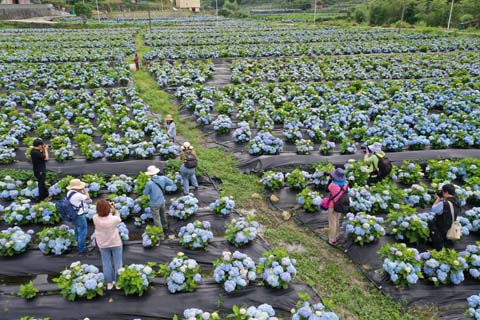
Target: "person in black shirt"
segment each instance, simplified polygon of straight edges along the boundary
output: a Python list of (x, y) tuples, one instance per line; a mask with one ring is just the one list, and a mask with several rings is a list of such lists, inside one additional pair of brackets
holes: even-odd
[(40, 139), (35, 139), (33, 143), (33, 147), (30, 153), (31, 157), (31, 160), (33, 164), (33, 171), (38, 183), (39, 197), (39, 201), (42, 201), (48, 197), (48, 190), (45, 184), (46, 176), (46, 163), (49, 159), (48, 146), (44, 144), (44, 142)]

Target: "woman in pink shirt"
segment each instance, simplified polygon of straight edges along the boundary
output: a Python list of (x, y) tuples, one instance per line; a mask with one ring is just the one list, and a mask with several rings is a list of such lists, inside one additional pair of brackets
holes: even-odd
[(112, 290), (117, 278), (118, 269), (122, 268), (122, 242), (117, 227), (121, 221), (119, 212), (115, 209), (113, 204), (104, 199), (97, 201), (96, 208), (97, 213), (93, 218), (95, 229), (96, 242), (101, 254), (104, 275), (107, 286), (107, 290)]
[(341, 213), (334, 210), (334, 204), (339, 200), (343, 193), (348, 192), (348, 183), (345, 176), (344, 170), (340, 168), (336, 168), (331, 174), (332, 182), (328, 186), (328, 190), (330, 194), (330, 199), (328, 207), (328, 214), (329, 232), (328, 236), (330, 245), (336, 245), (340, 232), (340, 223)]

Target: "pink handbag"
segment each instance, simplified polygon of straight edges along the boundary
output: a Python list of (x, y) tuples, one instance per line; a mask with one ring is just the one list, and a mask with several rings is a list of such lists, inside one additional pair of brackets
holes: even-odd
[(330, 204), (330, 198), (328, 197), (326, 197), (322, 199), (320, 206), (322, 210), (328, 210), (329, 202)]

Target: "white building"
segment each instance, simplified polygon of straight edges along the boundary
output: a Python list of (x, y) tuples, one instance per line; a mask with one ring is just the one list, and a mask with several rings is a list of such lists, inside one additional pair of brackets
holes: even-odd
[(176, 7), (180, 9), (190, 9), (195, 12), (199, 12), (200, 10), (200, 0), (176, 0)]

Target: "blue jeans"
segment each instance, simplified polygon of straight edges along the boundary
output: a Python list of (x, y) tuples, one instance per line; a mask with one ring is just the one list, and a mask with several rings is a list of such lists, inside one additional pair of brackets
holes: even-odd
[(198, 187), (198, 183), (195, 174), (195, 168), (186, 168), (183, 164), (180, 169), (180, 171), (182, 178), (182, 183), (184, 191), (182, 191), (186, 194), (190, 193), (189, 192), (189, 184), (191, 181), (191, 183), (194, 187)]
[(87, 227), (87, 223), (85, 214), (80, 216), (77, 216), (77, 217), (73, 223), (74, 225), (75, 235), (79, 251), (82, 253), (86, 251), (86, 247)]
[(104, 248), (100, 248), (100, 252), (101, 254), (104, 277), (107, 284), (117, 281), (117, 277), (118, 271), (123, 266), (122, 259), (122, 246), (118, 246), (116, 247)]

